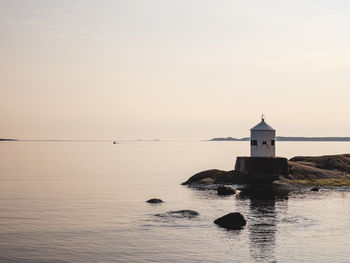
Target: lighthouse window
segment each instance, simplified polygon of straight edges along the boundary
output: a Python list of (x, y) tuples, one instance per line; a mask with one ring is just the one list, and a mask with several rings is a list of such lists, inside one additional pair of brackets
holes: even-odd
[(275, 140), (271, 140), (271, 145), (274, 146), (275, 144)]
[(263, 141), (262, 144), (265, 145), (268, 143), (265, 141)]
[(256, 146), (257, 144), (257, 140), (251, 140), (251, 144), (252, 146)]

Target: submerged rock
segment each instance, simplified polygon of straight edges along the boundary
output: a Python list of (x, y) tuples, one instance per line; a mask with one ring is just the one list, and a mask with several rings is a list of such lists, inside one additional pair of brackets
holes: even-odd
[(165, 213), (157, 214), (155, 214), (155, 216), (164, 217), (168, 217), (185, 218), (193, 218), (199, 215), (200, 214), (196, 211), (192, 210), (178, 210), (174, 211), (169, 211)]
[(236, 191), (233, 188), (224, 186), (219, 186), (217, 189), (217, 194), (220, 195), (231, 195), (235, 194)]
[(165, 202), (162, 200), (157, 198), (153, 198), (146, 201), (146, 202), (154, 204)]
[(221, 227), (228, 229), (237, 230), (241, 229), (242, 227), (246, 225), (246, 221), (242, 214), (236, 212), (234, 213), (230, 213), (226, 215), (215, 220), (214, 223)]

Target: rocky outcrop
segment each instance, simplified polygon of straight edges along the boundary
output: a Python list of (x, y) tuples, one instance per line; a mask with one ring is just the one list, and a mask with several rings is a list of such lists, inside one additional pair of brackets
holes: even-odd
[(212, 170), (208, 170), (201, 172), (200, 172), (192, 176), (186, 181), (181, 184), (184, 185), (189, 185), (195, 182), (198, 183), (205, 183), (209, 181), (212, 183), (219, 177), (221, 177), (225, 175), (226, 171), (219, 170), (217, 169), (210, 169)]
[(302, 178), (311, 174), (317, 177), (328, 178), (337, 178), (348, 175), (350, 174), (350, 154), (343, 154), (341, 155), (331, 155), (310, 157), (308, 156), (299, 156), (291, 158), (288, 163), (291, 175), (296, 178)]
[(350, 154), (343, 154), (341, 155), (337, 155), (317, 156), (313, 157), (305, 156), (300, 156), (291, 158), (288, 162), (290, 173), (286, 178), (282, 178), (281, 182), (289, 184), (303, 185), (312, 186), (314, 185), (319, 186), (350, 186)]
[(214, 223), (221, 227), (231, 230), (238, 230), (242, 228), (242, 227), (246, 225), (246, 221), (242, 214), (235, 212), (236, 213), (231, 213), (219, 218), (214, 221)]
[(267, 184), (275, 183), (284, 184), (318, 185), (331, 186), (350, 186), (350, 154), (343, 154), (341, 155), (334, 155), (311, 157), (304, 156), (294, 157), (287, 161), (285, 158), (266, 158), (238, 157), (234, 170), (230, 171), (225, 171), (214, 169), (198, 173), (191, 177), (182, 184), (192, 186), (216, 184), (240, 184), (244, 185)]
[(164, 201), (160, 199), (156, 198), (153, 198), (146, 201), (146, 202), (154, 204), (163, 203)]
[(286, 178), (288, 179), (297, 180), (311, 180), (316, 179), (337, 178), (343, 178), (345, 174), (342, 173), (338, 171), (335, 171), (317, 168), (317, 167), (311, 164), (307, 164), (303, 162), (294, 162), (290, 161), (288, 162), (290, 173)]
[(192, 187), (199, 187), (204, 185), (217, 184), (252, 184), (271, 183), (276, 180), (279, 179), (279, 175), (261, 174), (244, 174), (235, 170), (227, 171), (213, 169), (211, 170), (207, 170), (196, 174), (189, 178), (187, 181), (182, 183), (182, 185), (188, 185)]

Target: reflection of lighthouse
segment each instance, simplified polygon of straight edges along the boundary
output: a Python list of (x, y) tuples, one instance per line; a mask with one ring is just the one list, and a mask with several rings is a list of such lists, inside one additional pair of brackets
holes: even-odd
[(249, 226), (250, 250), (252, 258), (258, 262), (260, 261), (265, 262), (268, 260), (273, 263), (274, 255), (275, 241), (277, 229), (276, 222), (275, 199), (254, 199), (254, 198), (250, 200), (250, 209), (253, 216), (251, 224)]
[(288, 190), (276, 188), (272, 185), (263, 187), (259, 186), (253, 186), (244, 188), (240, 194), (241, 198), (248, 198), (250, 201), (250, 223), (248, 224), (250, 244), (250, 253), (255, 262), (275, 262), (275, 252), (278, 217), (276, 209), (276, 204), (278, 204), (279, 210), (283, 210), (287, 208)]
[(275, 129), (274, 129), (265, 122), (264, 117), (262, 114), (262, 121), (258, 124), (252, 128), (250, 129), (251, 133), (251, 157), (275, 157)]

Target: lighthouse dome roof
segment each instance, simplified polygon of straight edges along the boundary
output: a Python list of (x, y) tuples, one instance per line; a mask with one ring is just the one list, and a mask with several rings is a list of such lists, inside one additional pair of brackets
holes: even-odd
[(249, 130), (254, 131), (275, 131), (275, 129), (274, 129), (263, 120), (261, 122)]

